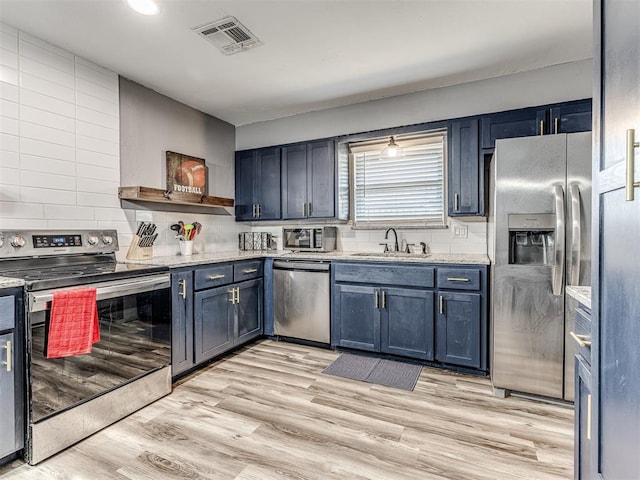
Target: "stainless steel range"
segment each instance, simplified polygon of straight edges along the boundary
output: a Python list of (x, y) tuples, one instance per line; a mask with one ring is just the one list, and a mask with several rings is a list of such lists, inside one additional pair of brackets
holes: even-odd
[[(118, 248), (117, 232), (112, 230), (40, 231), (0, 231), (0, 276), (24, 279), (26, 294), (25, 314), (27, 386), (27, 418), (26, 459), (31, 464), (35, 464), (163, 396), (171, 392), (171, 356), (170, 277), (166, 267), (119, 264), (114, 256)], [(52, 299), (56, 292), (79, 288), (96, 288), (100, 341), (94, 344), (91, 353), (60, 358), (47, 358), (46, 351), (48, 339)]]

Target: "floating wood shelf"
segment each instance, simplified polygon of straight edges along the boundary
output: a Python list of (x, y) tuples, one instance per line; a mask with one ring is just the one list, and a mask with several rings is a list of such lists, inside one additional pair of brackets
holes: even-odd
[(131, 186), (129, 187), (119, 187), (118, 193), (119, 199), (134, 202), (144, 202), (160, 204), (164, 204), (170, 206), (187, 206), (205, 209), (210, 209), (209, 213), (229, 215), (232, 214), (223, 207), (234, 207), (234, 200), (227, 198), (203, 195), (168, 191), (162, 189), (138, 186)]

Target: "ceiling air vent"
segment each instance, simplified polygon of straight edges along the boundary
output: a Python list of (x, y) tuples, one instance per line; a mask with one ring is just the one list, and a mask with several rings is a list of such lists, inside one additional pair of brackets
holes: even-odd
[(199, 27), (192, 29), (197, 33), (201, 35), (207, 40), (217, 46), (224, 55), (232, 55), (251, 48), (262, 45), (262, 42), (234, 17), (227, 17), (215, 22)]

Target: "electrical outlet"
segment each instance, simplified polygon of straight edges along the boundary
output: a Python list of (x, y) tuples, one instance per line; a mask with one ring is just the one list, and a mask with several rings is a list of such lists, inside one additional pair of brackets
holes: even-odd
[(453, 237), (458, 238), (467, 238), (468, 236), (468, 227), (465, 225), (458, 225), (453, 227)]

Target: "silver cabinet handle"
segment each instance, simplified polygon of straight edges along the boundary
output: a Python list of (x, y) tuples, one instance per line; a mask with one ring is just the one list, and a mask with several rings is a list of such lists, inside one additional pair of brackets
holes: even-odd
[(254, 203), (252, 206), (252, 217), (255, 218), (256, 216), (256, 206)]
[(306, 217), (306, 203), (303, 203), (302, 206), (302, 216), (305, 217)]
[(179, 294), (182, 298), (186, 300), (186, 280), (179, 280), (178, 284), (180, 285), (181, 289), (179, 293)]
[(571, 206), (571, 230), (572, 234), (570, 260), (570, 270), (568, 273), (567, 285), (579, 285), (581, 246), (581, 202), (579, 188), (577, 184), (573, 183), (569, 187), (568, 191), (569, 195), (569, 202)]
[(460, 194), (458, 193), (457, 192), (454, 196), (454, 211), (459, 211), (460, 207)]
[(207, 277), (209, 281), (210, 280), (216, 280), (220, 279), (225, 278), (226, 275), (222, 274), (219, 274), (215, 275), (210, 275)]
[(562, 283), (564, 275), (565, 255), (564, 245), (565, 243), (565, 224), (564, 201), (564, 192), (562, 186), (556, 185), (554, 188), (556, 222), (555, 243), (555, 263), (552, 276), (552, 294), (559, 297), (562, 293)]
[(374, 305), (376, 309), (379, 308), (379, 292), (376, 290), (374, 293)]
[(576, 341), (580, 347), (591, 346), (591, 342), (590, 340), (586, 340), (586, 338), (590, 338), (590, 336), (588, 335), (582, 335), (576, 334), (572, 331), (568, 332), (572, 338)]
[(540, 136), (543, 136), (544, 134), (544, 120), (541, 120), (540, 123)]
[(243, 273), (246, 274), (256, 273), (258, 270), (254, 268), (252, 269), (245, 269), (244, 268)]
[(383, 290), (382, 293), (382, 309), (385, 309), (386, 307), (386, 291)]
[(231, 298), (229, 300), (230, 303), (235, 304), (235, 288), (231, 288), (233, 289), (227, 290), (228, 291), (226, 292), (231, 294)]
[(307, 216), (310, 217), (312, 213), (312, 204), (310, 201), (307, 205)]
[(554, 133), (556, 134), (560, 133), (558, 132), (559, 122), (559, 118), (557, 117), (555, 118), (554, 119)]
[(6, 349), (7, 359), (5, 363), (7, 372), (11, 372), (12, 370), (12, 342), (8, 340), (3, 348)]
[(443, 315), (444, 313), (444, 299), (442, 295), (440, 295), (439, 300), (439, 313)]
[(261, 218), (261, 204), (257, 204), (257, 217), (260, 218)]
[(470, 280), (469, 278), (461, 277), (447, 277), (447, 281), (458, 282), (469, 282)]
[(625, 184), (626, 196), (626, 201), (634, 201), (634, 188), (640, 187), (640, 182), (634, 182), (635, 166), (635, 148), (640, 147), (640, 142), (635, 142), (635, 129), (627, 129), (626, 152), (626, 180)]
[(240, 302), (240, 288), (238, 287), (236, 288), (235, 289), (235, 293), (236, 303), (239, 304)]

